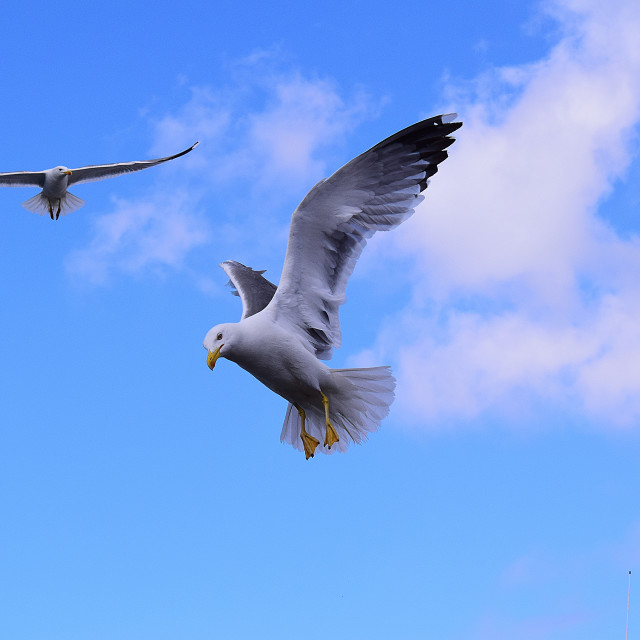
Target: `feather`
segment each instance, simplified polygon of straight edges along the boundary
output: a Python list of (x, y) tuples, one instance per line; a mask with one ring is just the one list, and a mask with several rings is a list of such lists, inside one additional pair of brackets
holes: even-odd
[(449, 136), (462, 125), (453, 121), (455, 114), (427, 119), (395, 134), (354, 159), (311, 190), (293, 214), (283, 273), (275, 296), (270, 304), (275, 318), (283, 317), (310, 340), (318, 358), (330, 359), (334, 347), (340, 346), (341, 336), (338, 311), (345, 300), (346, 284), (367, 241), (375, 232), (394, 228), (411, 216), (423, 197), (419, 194), (428, 186), (427, 178), (436, 172), (438, 164), (447, 158), (446, 150), (455, 140)]
[[(339, 436), (339, 441), (330, 449), (322, 446), (317, 449), (323, 453), (346, 452), (350, 443), (363, 444), (371, 433), (377, 431), (383, 419), (388, 415), (390, 406), (394, 398), (395, 380), (388, 366), (379, 367), (359, 369), (331, 369), (332, 375), (338, 377), (339, 392), (332, 394), (330, 402), (330, 419)], [(300, 436), (301, 420), (297, 411), (290, 402), (288, 406), (280, 438), (281, 442), (289, 444), (299, 451), (304, 451)], [(325, 431), (325, 416), (322, 406), (306, 408), (306, 431), (322, 443)]]
[(249, 317), (263, 310), (269, 303), (273, 297), (276, 291), (276, 286), (263, 276), (264, 271), (256, 271), (238, 262), (229, 260), (224, 262), (220, 265), (225, 271), (229, 277), (229, 283), (234, 289), (232, 293), (240, 297), (243, 305), (243, 310), (242, 319)]

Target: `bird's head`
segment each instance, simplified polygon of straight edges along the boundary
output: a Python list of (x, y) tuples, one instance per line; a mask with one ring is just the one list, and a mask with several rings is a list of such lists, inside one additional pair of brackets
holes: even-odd
[(56, 189), (65, 188), (68, 184), (69, 177), (73, 172), (66, 167), (62, 166), (58, 166), (44, 172), (45, 174), (45, 185), (55, 186)]
[(228, 358), (233, 348), (235, 333), (235, 325), (227, 323), (218, 325), (209, 330), (203, 342), (203, 347), (208, 350), (207, 364), (212, 371), (219, 356)]

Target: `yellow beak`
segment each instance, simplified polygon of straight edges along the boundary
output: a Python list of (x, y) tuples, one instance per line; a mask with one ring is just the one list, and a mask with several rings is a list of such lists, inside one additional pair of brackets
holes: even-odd
[(70, 170), (66, 170), (68, 171), (62, 172), (67, 175), (72, 175), (72, 171)]
[(208, 351), (207, 362), (207, 366), (213, 371), (215, 364), (217, 360), (220, 356), (220, 352), (223, 345), (220, 345), (214, 352)]

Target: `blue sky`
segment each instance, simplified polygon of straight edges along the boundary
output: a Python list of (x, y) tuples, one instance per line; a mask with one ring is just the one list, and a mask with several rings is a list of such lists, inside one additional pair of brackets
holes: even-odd
[[(144, 159), (174, 153), (200, 140), (194, 153), (157, 169), (72, 189), (87, 205), (55, 223), (21, 209), (32, 189), (0, 189), (3, 231), (0, 236), (2, 381), (0, 388), (0, 638), (10, 640), (276, 638), (584, 639), (623, 636), (629, 571), (640, 568), (639, 476), (640, 432), (639, 235), (640, 10), (632, 0), (471, 3), (351, 3), (206, 5), (199, 2), (77, 3), (62, 5), (39, 2), (4, 7), (0, 35), (3, 87), (1, 172)], [(415, 216), (400, 228), (372, 239), (353, 275), (342, 312), (343, 342), (332, 366), (391, 364), (398, 380), (397, 399), (382, 427), (364, 446), (310, 460), (278, 441), (287, 404), (229, 361), (209, 372), (201, 342), (211, 325), (240, 318), (240, 302), (230, 294), (219, 262), (234, 258), (279, 280), (291, 212), (314, 183), (388, 135), (424, 117), (456, 110), (465, 124)], [(632, 581), (629, 638), (637, 636), (640, 601)]]

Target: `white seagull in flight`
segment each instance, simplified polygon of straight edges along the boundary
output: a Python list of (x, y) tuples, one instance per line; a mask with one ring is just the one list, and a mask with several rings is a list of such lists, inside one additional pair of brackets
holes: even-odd
[(218, 358), (223, 357), (236, 363), (289, 402), (280, 439), (312, 458), (323, 437), (321, 452), (346, 451), (350, 441), (361, 443), (378, 428), (394, 398), (395, 381), (389, 367), (350, 369), (331, 369), (320, 361), (331, 358), (333, 348), (340, 346), (339, 306), (344, 302), (347, 281), (366, 242), (377, 231), (390, 230), (409, 218), (423, 198), (421, 193), (447, 156), (446, 150), (455, 140), (449, 135), (462, 126), (454, 114), (436, 116), (415, 124), (393, 135), (351, 161), (312, 189), (293, 213), (283, 271), (278, 288), (257, 272), (233, 260), (221, 263), (243, 305), (241, 322), (216, 325), (208, 332), (204, 340), (209, 368), (213, 369)]
[(189, 148), (172, 156), (151, 160), (87, 166), (73, 169), (61, 166), (38, 172), (16, 172), (0, 173), (0, 186), (18, 187), (23, 186), (30, 186), (41, 187), (42, 191), (35, 196), (22, 203), (27, 210), (43, 215), (48, 212), (52, 220), (78, 209), (84, 205), (84, 201), (66, 190), (70, 185), (101, 180), (127, 173), (139, 171), (175, 159), (188, 153), (200, 143), (197, 142)]

